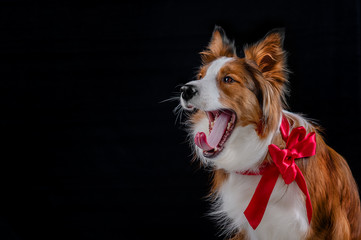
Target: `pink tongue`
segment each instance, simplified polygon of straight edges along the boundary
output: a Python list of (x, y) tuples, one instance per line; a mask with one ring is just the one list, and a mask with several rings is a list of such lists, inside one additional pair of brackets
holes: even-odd
[(194, 140), (196, 145), (200, 148), (206, 151), (209, 151), (213, 149), (219, 144), (226, 129), (229, 121), (231, 117), (232, 116), (226, 113), (222, 112), (221, 112), (217, 119), (216, 119), (212, 130), (208, 138), (208, 142), (207, 139), (206, 134), (203, 132), (198, 132), (196, 135)]

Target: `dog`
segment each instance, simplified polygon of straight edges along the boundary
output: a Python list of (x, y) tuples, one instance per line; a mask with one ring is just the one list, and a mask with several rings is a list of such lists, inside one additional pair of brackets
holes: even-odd
[(216, 26), (214, 30), (208, 47), (200, 53), (202, 63), (197, 74), (197, 79), (189, 82), (180, 88), (180, 103), (183, 109), (189, 111), (189, 117), (186, 122), (195, 154), (202, 164), (212, 172), (212, 184), (210, 196), (212, 203), (211, 215), (216, 218), (227, 237), (233, 240), (248, 239), (343, 239), (361, 239), (361, 222), (360, 201), (357, 185), (345, 160), (324, 142), (319, 126), (302, 116), (286, 110), (286, 102), (288, 75), (286, 64), (286, 53), (283, 47), (284, 31), (279, 29), (271, 31), (260, 42), (244, 47), (244, 57), (238, 57), (234, 43), (226, 35), (222, 27)]

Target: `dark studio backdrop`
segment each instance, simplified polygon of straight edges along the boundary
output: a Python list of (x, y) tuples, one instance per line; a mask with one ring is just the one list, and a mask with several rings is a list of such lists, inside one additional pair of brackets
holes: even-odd
[(183, 127), (172, 112), (179, 102), (160, 102), (173, 96), (179, 89), (178, 85), (191, 81), (200, 62), (198, 54), (207, 44), (215, 24), (222, 26), (229, 37), (235, 39), (239, 54), (244, 44), (256, 42), (274, 27), (286, 28), (285, 49), (289, 52), (290, 84), (291, 94), (288, 100), (291, 111), (301, 112), (317, 120), (325, 129), (326, 141), (346, 158), (359, 185), (361, 186), (360, 158), (361, 126), (360, 39), (360, 4), (359, 0), (339, 1), (286, 1), (217, 1), (189, 2), (161, 1), (153, 3), (145, 1), (107, 2), (101, 1), (77, 5), (62, 2), (0, 1), (0, 97), (1, 123), (0, 196), (0, 239), (223, 239), (212, 220), (207, 215), (209, 204), (204, 198), (209, 191), (209, 175), (196, 164), (191, 162), (192, 156)]

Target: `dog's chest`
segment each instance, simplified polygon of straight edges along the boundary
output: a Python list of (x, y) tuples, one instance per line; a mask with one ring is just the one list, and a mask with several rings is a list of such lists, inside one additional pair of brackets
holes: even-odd
[(250, 240), (259, 239), (259, 240), (266, 239), (270, 240), (275, 239), (279, 240), (286, 239), (304, 239), (307, 233), (309, 227), (306, 213), (305, 202), (303, 194), (299, 189), (296, 183), (292, 183), (289, 185), (284, 184), (283, 179), (279, 178), (273, 191), (266, 209), (265, 213), (261, 222), (257, 229), (253, 230), (248, 223), (243, 213), (250, 201), (256, 188), (261, 176), (247, 176), (231, 173), (229, 177), (223, 184), (219, 190), (219, 200), (215, 214), (218, 214), (226, 218), (228, 225), (228, 231), (234, 231), (245, 230)]

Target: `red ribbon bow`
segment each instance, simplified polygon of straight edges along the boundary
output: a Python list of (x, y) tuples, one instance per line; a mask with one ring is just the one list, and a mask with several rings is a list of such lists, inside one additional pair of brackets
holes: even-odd
[[(249, 223), (253, 229), (256, 229), (260, 223), (262, 219), (268, 203), (269, 199), (277, 181), (279, 174), (281, 174), (286, 184), (291, 184), (294, 180), (306, 197), (306, 205), (308, 221), (311, 222), (312, 214), (312, 207), (310, 198), (306, 183), (303, 174), (295, 163), (295, 159), (313, 156), (316, 152), (316, 137), (314, 132), (310, 133), (307, 136), (305, 127), (298, 127), (292, 130), (288, 137), (289, 129), (289, 124), (287, 119), (283, 117), (280, 129), (283, 140), (286, 142), (286, 149), (281, 149), (273, 144), (269, 145), (269, 152), (274, 164), (269, 165), (261, 169), (259, 175), (262, 175), (261, 179), (249, 204), (244, 213)], [(248, 172), (237, 172), (244, 175), (256, 175), (256, 174)]]

